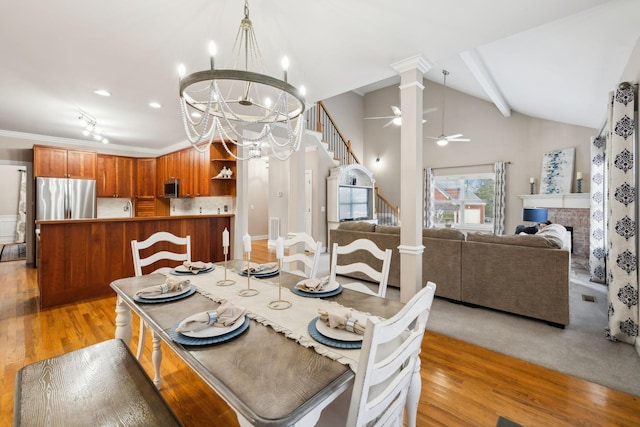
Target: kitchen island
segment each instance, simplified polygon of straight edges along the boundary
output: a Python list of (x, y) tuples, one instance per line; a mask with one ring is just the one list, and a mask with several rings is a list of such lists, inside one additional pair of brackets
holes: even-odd
[[(230, 214), (205, 215), (123, 218), (103, 218), (68, 220), (44, 220), (36, 222), (40, 230), (38, 269), (39, 303), (41, 309), (67, 304), (71, 304), (85, 300), (114, 295), (109, 283), (121, 278), (134, 276), (133, 262), (130, 241), (135, 240), (144, 240), (157, 231), (167, 231), (179, 236), (191, 235), (191, 256), (193, 261), (223, 261), (222, 232), (226, 228), (233, 234), (233, 225), (234, 215)], [(166, 266), (173, 266), (170, 261), (162, 260), (150, 266), (150, 270)]]

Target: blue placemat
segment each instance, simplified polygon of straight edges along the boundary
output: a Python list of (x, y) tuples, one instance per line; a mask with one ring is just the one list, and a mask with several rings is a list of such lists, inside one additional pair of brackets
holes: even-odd
[(180, 276), (185, 276), (183, 275), (192, 276), (199, 274), (207, 273), (212, 271), (216, 268), (213, 266), (209, 267), (209, 268), (201, 270), (196, 274), (189, 272), (177, 271), (174, 269), (170, 269), (170, 274)]
[(289, 289), (295, 294), (303, 297), (318, 298), (322, 298), (334, 296), (339, 294), (344, 290), (340, 284), (336, 290), (325, 292), (307, 292), (299, 289), (294, 285)]
[(189, 345), (193, 346), (198, 345), (208, 345), (220, 343), (233, 339), (249, 328), (250, 320), (246, 315), (242, 326), (226, 334), (213, 337), (201, 338), (197, 338), (189, 337), (175, 331), (176, 327), (182, 322), (179, 322), (172, 326), (169, 332), (170, 337), (173, 341), (183, 345)]
[(188, 297), (192, 295), (196, 292), (196, 286), (191, 286), (190, 290), (182, 294), (171, 297), (165, 298), (152, 299), (144, 298), (136, 296), (133, 297), (134, 301), (141, 303), (149, 304), (156, 303), (162, 303), (169, 302), (182, 299)]
[[(275, 271), (271, 271), (262, 273), (253, 273), (252, 272), (251, 277), (259, 278), (263, 278), (275, 276), (279, 274), (279, 270), (277, 268)], [(242, 270), (241, 269), (238, 273), (238, 274), (245, 277), (248, 276), (246, 272)]]
[(316, 326), (316, 322), (319, 317), (315, 317), (308, 325), (308, 331), (312, 338), (322, 344), (332, 347), (344, 349), (360, 349), (362, 345), (362, 341), (347, 341), (337, 340), (323, 335), (317, 330)]

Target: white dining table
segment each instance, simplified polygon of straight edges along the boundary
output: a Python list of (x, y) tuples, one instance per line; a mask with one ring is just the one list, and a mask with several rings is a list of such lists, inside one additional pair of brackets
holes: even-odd
[[(284, 425), (307, 426), (315, 425), (323, 409), (345, 391), (353, 382), (359, 350), (341, 350), (321, 345), (305, 334), (310, 319), (317, 315), (317, 306), (340, 305), (387, 319), (401, 309), (402, 303), (345, 289), (340, 294), (327, 298), (306, 298), (295, 294), (288, 289), (303, 278), (283, 271), (278, 276), (261, 279), (241, 277), (234, 272), (245, 264), (239, 261), (228, 263), (227, 276), (237, 280), (232, 286), (216, 286), (217, 282), (224, 277), (224, 265), (218, 264), (213, 272), (186, 276), (197, 289), (196, 293), (186, 298), (170, 302), (152, 304), (138, 303), (134, 298), (137, 290), (162, 283), (167, 278), (159, 273), (116, 280), (110, 284), (117, 295), (115, 336), (129, 344), (132, 336), (131, 313), (135, 312), (153, 332), (153, 359), (156, 385), (160, 386), (161, 340), (207, 383), (236, 413), (241, 426), (280, 426)], [(197, 346), (179, 344), (171, 339), (171, 330), (181, 321), (192, 314), (217, 308), (222, 299), (231, 300), (234, 305), (249, 306), (247, 315), (251, 320), (247, 330), (231, 340), (217, 344)], [(267, 301), (286, 298), (293, 307), (285, 310), (273, 310), (260, 306)], [(242, 297), (237, 292), (249, 286), (258, 290), (258, 296)], [(352, 280), (341, 278), (344, 283)]]

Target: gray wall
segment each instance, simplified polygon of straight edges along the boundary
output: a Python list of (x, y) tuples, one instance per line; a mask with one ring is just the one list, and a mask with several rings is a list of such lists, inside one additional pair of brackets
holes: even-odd
[[(574, 171), (581, 171), (586, 174), (589, 170), (590, 136), (597, 134), (598, 130), (529, 117), (515, 112), (509, 117), (504, 117), (493, 104), (451, 89), (447, 87), (444, 134), (460, 133), (473, 141), (452, 143), (445, 147), (439, 147), (433, 140), (425, 140), (423, 163), (425, 167), (443, 167), (491, 163), (502, 160), (512, 162), (507, 168), (506, 233), (521, 223), (522, 200), (517, 195), (529, 194), (529, 177), (535, 177), (537, 185), (540, 179), (543, 153), (553, 150), (573, 147), (577, 149)], [(401, 166), (399, 157), (400, 127), (394, 125), (383, 128), (384, 120), (365, 120), (364, 125), (364, 164), (372, 171), (382, 194), (394, 204), (399, 205), (400, 183), (399, 170)], [(428, 122), (424, 124), (423, 134), (437, 137), (441, 132), (441, 104), (442, 85), (425, 80), (424, 108), (439, 107), (439, 111), (425, 116)], [(364, 95), (364, 117), (383, 115), (391, 105), (399, 105), (399, 90), (397, 86), (391, 86)], [(467, 173), (477, 171), (478, 167), (463, 169), (448, 169), (446, 173)], [(588, 182), (583, 182), (583, 192), (589, 192)], [(481, 171), (492, 171), (492, 167), (484, 167)], [(374, 163), (377, 156), (382, 160), (378, 163)]]

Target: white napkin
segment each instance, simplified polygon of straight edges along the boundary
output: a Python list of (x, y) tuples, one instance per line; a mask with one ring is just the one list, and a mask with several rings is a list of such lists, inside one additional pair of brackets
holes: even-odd
[(209, 268), (211, 265), (210, 263), (206, 263), (201, 261), (184, 261), (183, 264), (184, 267), (194, 274), (198, 274), (199, 271), (202, 270)]
[(201, 330), (211, 326), (224, 327), (233, 325), (236, 321), (244, 316), (246, 312), (245, 308), (239, 306), (235, 306), (227, 300), (223, 300), (223, 301), (217, 310), (211, 310), (197, 313), (188, 317), (181, 322), (176, 329), (177, 332), (193, 332)]
[(331, 328), (343, 329), (360, 335), (364, 335), (366, 325), (361, 322), (354, 317), (355, 311), (354, 309), (343, 307), (338, 307), (328, 310), (318, 309), (319, 318), (327, 324)]
[[(270, 263), (262, 264), (250, 263), (249, 267), (249, 271), (253, 274), (258, 273), (265, 271), (270, 271), (276, 268), (277, 267), (277, 263), (274, 262)], [(242, 271), (247, 274), (247, 267), (244, 267)]]
[(323, 290), (325, 285), (329, 284), (329, 276), (321, 278), (312, 278), (301, 280), (294, 286), (298, 289), (307, 292), (319, 292)]
[(144, 288), (140, 290), (136, 293), (136, 296), (144, 298), (147, 297), (160, 295), (165, 294), (171, 292), (175, 292), (183, 290), (187, 288), (190, 284), (190, 280), (181, 280), (170, 278), (166, 278), (165, 282), (160, 285), (156, 285)]

